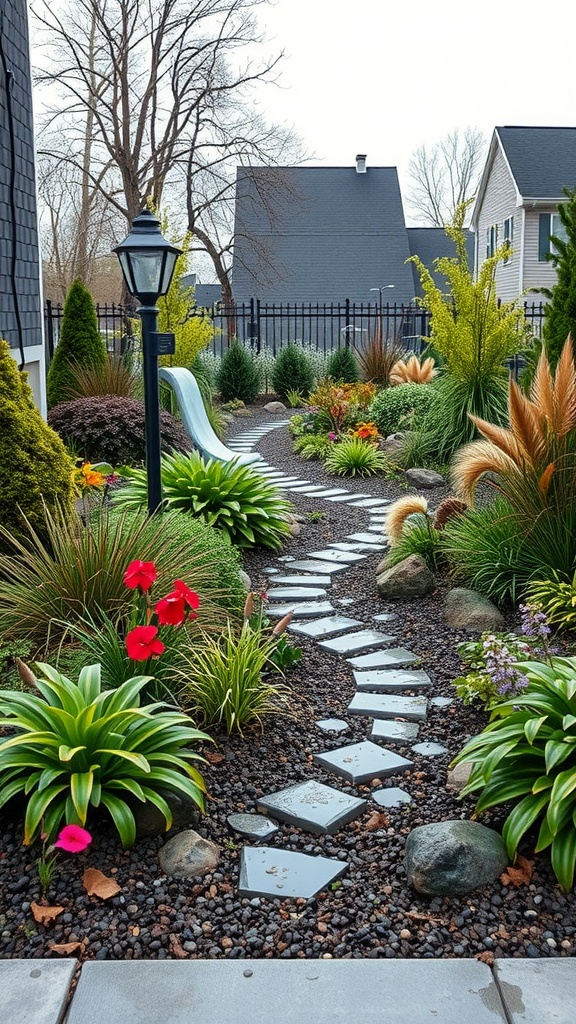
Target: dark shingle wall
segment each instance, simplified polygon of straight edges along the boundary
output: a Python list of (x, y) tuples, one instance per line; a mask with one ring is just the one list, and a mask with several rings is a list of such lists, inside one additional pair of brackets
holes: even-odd
[(41, 315), (39, 285), (39, 252), (37, 232), (33, 132), (32, 99), (26, 0), (2, 0), (0, 7), (0, 28), (5, 64), (14, 77), (11, 95), (15, 143), (14, 152), (16, 167), (15, 190), (16, 222), (14, 226), (10, 201), (10, 170), (12, 157), (9, 127), (7, 85), (5, 68), (0, 60), (0, 336), (6, 339), (15, 350), (19, 344), (15, 303), (11, 269), (13, 239), (16, 238), (16, 286), (22, 324), (24, 346), (41, 345)]

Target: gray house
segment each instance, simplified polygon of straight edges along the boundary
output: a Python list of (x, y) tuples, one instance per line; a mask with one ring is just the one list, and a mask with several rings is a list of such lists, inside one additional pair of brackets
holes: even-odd
[(0, 11), (0, 128), (2, 143), (0, 149), (0, 337), (8, 341), (13, 356), (20, 367), (26, 370), (39, 408), (45, 413), (45, 369), (43, 339), (40, 265), (36, 201), (32, 98), (27, 11), (27, 0), (2, 0)]
[(562, 189), (576, 187), (576, 127), (557, 128), (512, 126), (495, 128), (472, 214), (471, 225), (475, 232), (475, 264), (477, 268), (507, 240), (513, 248), (510, 257), (497, 267), (496, 282), (497, 295), (504, 301), (516, 299), (529, 289), (526, 300), (540, 302), (544, 297), (540, 289), (553, 287), (556, 282), (556, 270), (546, 256), (551, 250), (550, 235), (562, 236), (563, 228), (558, 215), (558, 206), (567, 200)]

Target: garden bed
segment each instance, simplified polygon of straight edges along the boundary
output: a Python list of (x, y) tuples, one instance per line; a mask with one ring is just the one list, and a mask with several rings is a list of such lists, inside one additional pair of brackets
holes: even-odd
[[(94, 840), (87, 853), (60, 860), (48, 900), (65, 908), (50, 927), (34, 923), (29, 904), (40, 896), (36, 870), (37, 845), (30, 850), (21, 846), (22, 825), (2, 815), (0, 846), (0, 957), (43, 957), (51, 954), (50, 943), (80, 942), (84, 958), (113, 959), (167, 958), (336, 957), (567, 956), (576, 954), (576, 894), (564, 895), (555, 881), (546, 853), (535, 858), (532, 879), (517, 888), (496, 883), (466, 897), (428, 899), (408, 887), (402, 863), (406, 835), (416, 826), (450, 818), (471, 817), (473, 800), (458, 801), (446, 785), (447, 765), (468, 737), (481, 730), (486, 716), (455, 701), (446, 708), (431, 706), (418, 739), (442, 742), (450, 753), (436, 758), (410, 754), (416, 765), (400, 784), (411, 793), (413, 803), (384, 811), (370, 799), (371, 786), (352, 786), (338, 779), (340, 790), (369, 799), (367, 813), (332, 836), (314, 836), (285, 824), (266, 845), (344, 860), (349, 865), (342, 880), (310, 900), (238, 899), (238, 856), (243, 841), (229, 830), (226, 817), (234, 811), (255, 811), (260, 796), (310, 778), (334, 787), (335, 779), (311, 761), (313, 754), (342, 744), (342, 739), (322, 733), (314, 723), (321, 717), (343, 717), (355, 689), (351, 670), (343, 658), (327, 653), (305, 637), (294, 639), (303, 649), (303, 660), (289, 671), (294, 717), (266, 719), (263, 734), (250, 727), (243, 737), (212, 733), (216, 742), (204, 771), (209, 793), (206, 815), (198, 829), (222, 848), (218, 870), (202, 879), (178, 880), (162, 877), (156, 854), (165, 839), (139, 840), (133, 851), (122, 852), (116, 833), (106, 825), (93, 827)], [(415, 652), (433, 681), (431, 696), (455, 697), (451, 682), (460, 669), (456, 645), (470, 636), (448, 628), (441, 619), (442, 596), (450, 583), (439, 578), (437, 591), (427, 598), (386, 604), (376, 595), (375, 570), (381, 556), (374, 554), (334, 578), (330, 593), (332, 601), (353, 600), (342, 609), (370, 627), (378, 612), (394, 611), (399, 617), (390, 625), (398, 644)], [(303, 520), (300, 535), (290, 541), (282, 553), (299, 557), (366, 527), (369, 515), (362, 510), (295, 494), (290, 496)], [(341, 482), (328, 477), (319, 462), (305, 462), (292, 453), (286, 427), (267, 434), (257, 446), (269, 463), (300, 478), (393, 499), (405, 492), (398, 481), (375, 478)], [(81, 875), (88, 864), (115, 878), (122, 892), (105, 902), (85, 894)], [(255, 590), (268, 588), (266, 567), (277, 563), (268, 551), (245, 552), (244, 563)], [(364, 740), (369, 733), (369, 719), (352, 716), (345, 742)], [(235, 421), (232, 435), (270, 416), (258, 410), (254, 418)], [(486, 822), (499, 828), (505, 814), (486, 815)], [(431, 491), (433, 505), (441, 492)], [(382, 784), (398, 785), (393, 777)]]

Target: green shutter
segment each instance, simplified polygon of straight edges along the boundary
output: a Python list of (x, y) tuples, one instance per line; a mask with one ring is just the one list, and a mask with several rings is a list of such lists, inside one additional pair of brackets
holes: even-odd
[(538, 256), (538, 260), (542, 262), (547, 261), (547, 256), (550, 251), (550, 214), (539, 214), (539, 233)]

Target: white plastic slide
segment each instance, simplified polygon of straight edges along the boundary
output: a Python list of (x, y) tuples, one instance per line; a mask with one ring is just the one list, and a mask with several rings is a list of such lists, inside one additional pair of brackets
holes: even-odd
[(185, 429), (197, 448), (203, 456), (225, 462), (236, 460), (238, 464), (245, 465), (262, 461), (262, 456), (258, 453), (238, 453), (228, 448), (216, 435), (207, 417), (198, 383), (192, 373), (184, 367), (166, 368), (162, 366), (159, 370), (159, 378), (171, 386), (179, 407)]

